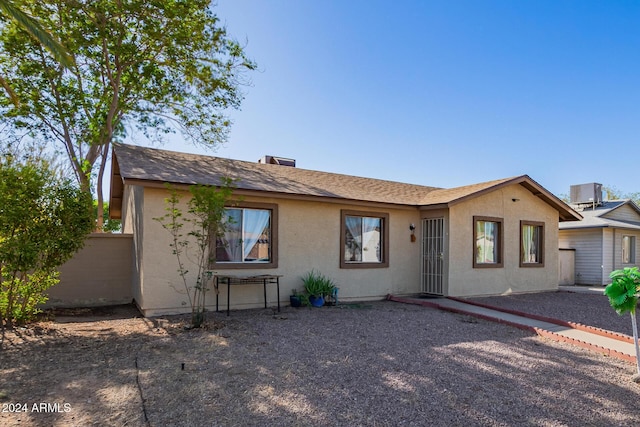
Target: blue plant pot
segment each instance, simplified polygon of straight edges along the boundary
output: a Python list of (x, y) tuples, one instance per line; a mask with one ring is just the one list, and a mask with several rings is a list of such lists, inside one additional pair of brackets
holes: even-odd
[(290, 303), (292, 307), (301, 307), (302, 303), (301, 299), (299, 296), (295, 295), (291, 295), (290, 298)]
[(324, 297), (322, 296), (317, 296), (319, 297), (314, 296), (310, 296), (309, 299), (310, 304), (315, 307), (322, 307), (324, 304)]

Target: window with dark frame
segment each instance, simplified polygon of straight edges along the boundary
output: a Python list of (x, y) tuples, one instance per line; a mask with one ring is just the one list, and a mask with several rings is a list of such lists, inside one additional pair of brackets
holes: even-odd
[(385, 213), (379, 213), (360, 211), (341, 210), (340, 268), (381, 268), (388, 267), (389, 215)]
[(269, 204), (249, 203), (244, 203), (237, 206), (227, 208), (224, 219), (225, 225), (224, 234), (216, 238), (215, 255), (212, 259), (211, 268), (277, 268), (277, 206)]
[(524, 220), (520, 222), (520, 267), (540, 267), (544, 266), (544, 222), (524, 221)]
[(473, 268), (498, 268), (503, 267), (503, 219), (501, 218), (478, 216), (474, 216), (473, 221), (474, 225), (473, 234), (474, 251), (473, 258)]

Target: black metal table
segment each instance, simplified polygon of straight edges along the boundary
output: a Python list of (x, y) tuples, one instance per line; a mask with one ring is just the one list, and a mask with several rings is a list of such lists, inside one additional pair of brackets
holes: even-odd
[(219, 286), (226, 281), (227, 287), (227, 316), (230, 316), (230, 290), (232, 285), (240, 285), (263, 284), (264, 296), (264, 305), (267, 309), (267, 284), (275, 284), (277, 289), (277, 302), (278, 312), (280, 312), (280, 302), (279, 279), (282, 275), (267, 275), (245, 276), (223, 275), (216, 275), (215, 278), (214, 284), (216, 292), (216, 312), (219, 312)]

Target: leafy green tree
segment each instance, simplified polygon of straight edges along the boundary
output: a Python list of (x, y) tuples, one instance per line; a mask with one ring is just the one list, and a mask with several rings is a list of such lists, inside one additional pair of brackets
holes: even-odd
[[(102, 227), (101, 231), (108, 233), (121, 232), (122, 228), (121, 220), (113, 219), (109, 218), (108, 211), (109, 213), (109, 206), (108, 202), (104, 202), (102, 211), (103, 215), (103, 220)], [(93, 213), (95, 218), (97, 218), (98, 208), (98, 204), (95, 199), (93, 202)]]
[(603, 190), (605, 194), (605, 199), (609, 200), (613, 200), (628, 199), (633, 200), (635, 203), (640, 205), (640, 192), (623, 193), (614, 186), (603, 186)]
[[(15, 21), (18, 26), (27, 32), (41, 45), (50, 52), (59, 63), (66, 67), (72, 67), (74, 63), (72, 55), (46, 30), (34, 19), (25, 13), (8, 0), (0, 0), (0, 20), (6, 20), (11, 19)], [(0, 84), (5, 90), (15, 105), (19, 105), (19, 99), (6, 80), (0, 74)]]
[(68, 180), (61, 179), (53, 172), (45, 161), (29, 160), (23, 162), (10, 155), (2, 155), (0, 159), (0, 316), (3, 327), (29, 320), (38, 310), (38, 305), (48, 300), (44, 291), (59, 282), (57, 268), (71, 257), (84, 243), (85, 237), (93, 227), (90, 212), (90, 196)]
[(603, 199), (608, 200), (618, 200), (622, 198), (623, 198), (623, 196), (621, 192), (614, 186), (607, 185), (603, 185), (602, 189), (603, 193)]
[(88, 192), (94, 178), (98, 203), (98, 229), (102, 220), (103, 198), (102, 180), (111, 142), (122, 139), (136, 129), (154, 141), (163, 141), (168, 133), (181, 131), (184, 137), (196, 144), (210, 148), (226, 139), (230, 123), (226, 115), (228, 109), (238, 108), (243, 97), (240, 88), (245, 82), (245, 71), (255, 69), (255, 64), (245, 56), (242, 46), (230, 38), (211, 9), (210, 0), (177, 1), (173, 0), (82, 0), (51, 2), (31, 0), (12, 0), (16, 7), (28, 12), (46, 27), (74, 53), (75, 65), (69, 70), (61, 68), (28, 33), (11, 21), (0, 29), (0, 42), (4, 51), (0, 58), (0, 75), (5, 76), (21, 101), (19, 106), (0, 100), (0, 115), (11, 124), (16, 133), (25, 132), (64, 148), (81, 188)]
[[(226, 213), (226, 207), (233, 190), (233, 180), (225, 179), (219, 187), (197, 185), (190, 188), (191, 197), (187, 203), (187, 212), (180, 208), (182, 196), (175, 188), (167, 185), (170, 195), (165, 201), (165, 216), (155, 218), (171, 235), (170, 249), (176, 257), (178, 265), (178, 271), (184, 290), (178, 292), (186, 294), (191, 310), (191, 326), (196, 328), (201, 326), (205, 321), (206, 303), (206, 294), (209, 289), (207, 284), (213, 277), (213, 272), (208, 269), (215, 256), (216, 242), (217, 238), (223, 235), (229, 222)], [(189, 270), (190, 266), (195, 267), (195, 283), (191, 284), (190, 280), (194, 277)]]
[(640, 381), (640, 348), (638, 342), (638, 336), (636, 316), (636, 311), (639, 295), (640, 297), (640, 272), (638, 267), (626, 267), (623, 269), (614, 271), (609, 275), (613, 282), (604, 289), (604, 294), (608, 296), (611, 305), (620, 316), (629, 311), (632, 320), (633, 334), (636, 352), (637, 370), (636, 381)]

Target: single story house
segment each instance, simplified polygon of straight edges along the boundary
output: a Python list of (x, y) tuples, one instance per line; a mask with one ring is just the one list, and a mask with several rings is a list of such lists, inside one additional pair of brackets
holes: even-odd
[(584, 200), (571, 200), (571, 206), (580, 213), (584, 219), (578, 222), (564, 222), (559, 224), (559, 248), (575, 251), (575, 284), (582, 285), (598, 285), (603, 286), (611, 283), (609, 276), (612, 271), (626, 267), (638, 266), (637, 257), (640, 241), (640, 207), (631, 200), (606, 200), (602, 201), (600, 184), (581, 184), (589, 188), (588, 197), (583, 197)]
[[(403, 295), (422, 293), (441, 296), (478, 296), (555, 290), (558, 286), (558, 223), (568, 221), (580, 221), (581, 215), (526, 175), (446, 189), (296, 168), (291, 161), (268, 157), (257, 163), (114, 143), (111, 176), (110, 216), (122, 219), (123, 232), (133, 234), (133, 295), (143, 314), (152, 316), (186, 311), (185, 296), (180, 293), (176, 259), (170, 247), (170, 235), (155, 218), (165, 215), (166, 182), (184, 192), (193, 184), (220, 185), (223, 178), (236, 179), (232, 203), (227, 211), (235, 220), (211, 268), (219, 275), (280, 275), (280, 300), (287, 301), (290, 290), (302, 288), (301, 276), (313, 269), (333, 279), (338, 286), (340, 301), (382, 299), (388, 294)], [(231, 309), (259, 307), (263, 304), (262, 286), (238, 286), (232, 288)], [(275, 302), (275, 291), (269, 288), (269, 300)], [(225, 289), (221, 288), (219, 296), (226, 304)], [(215, 296), (211, 296), (210, 307), (215, 308)]]

